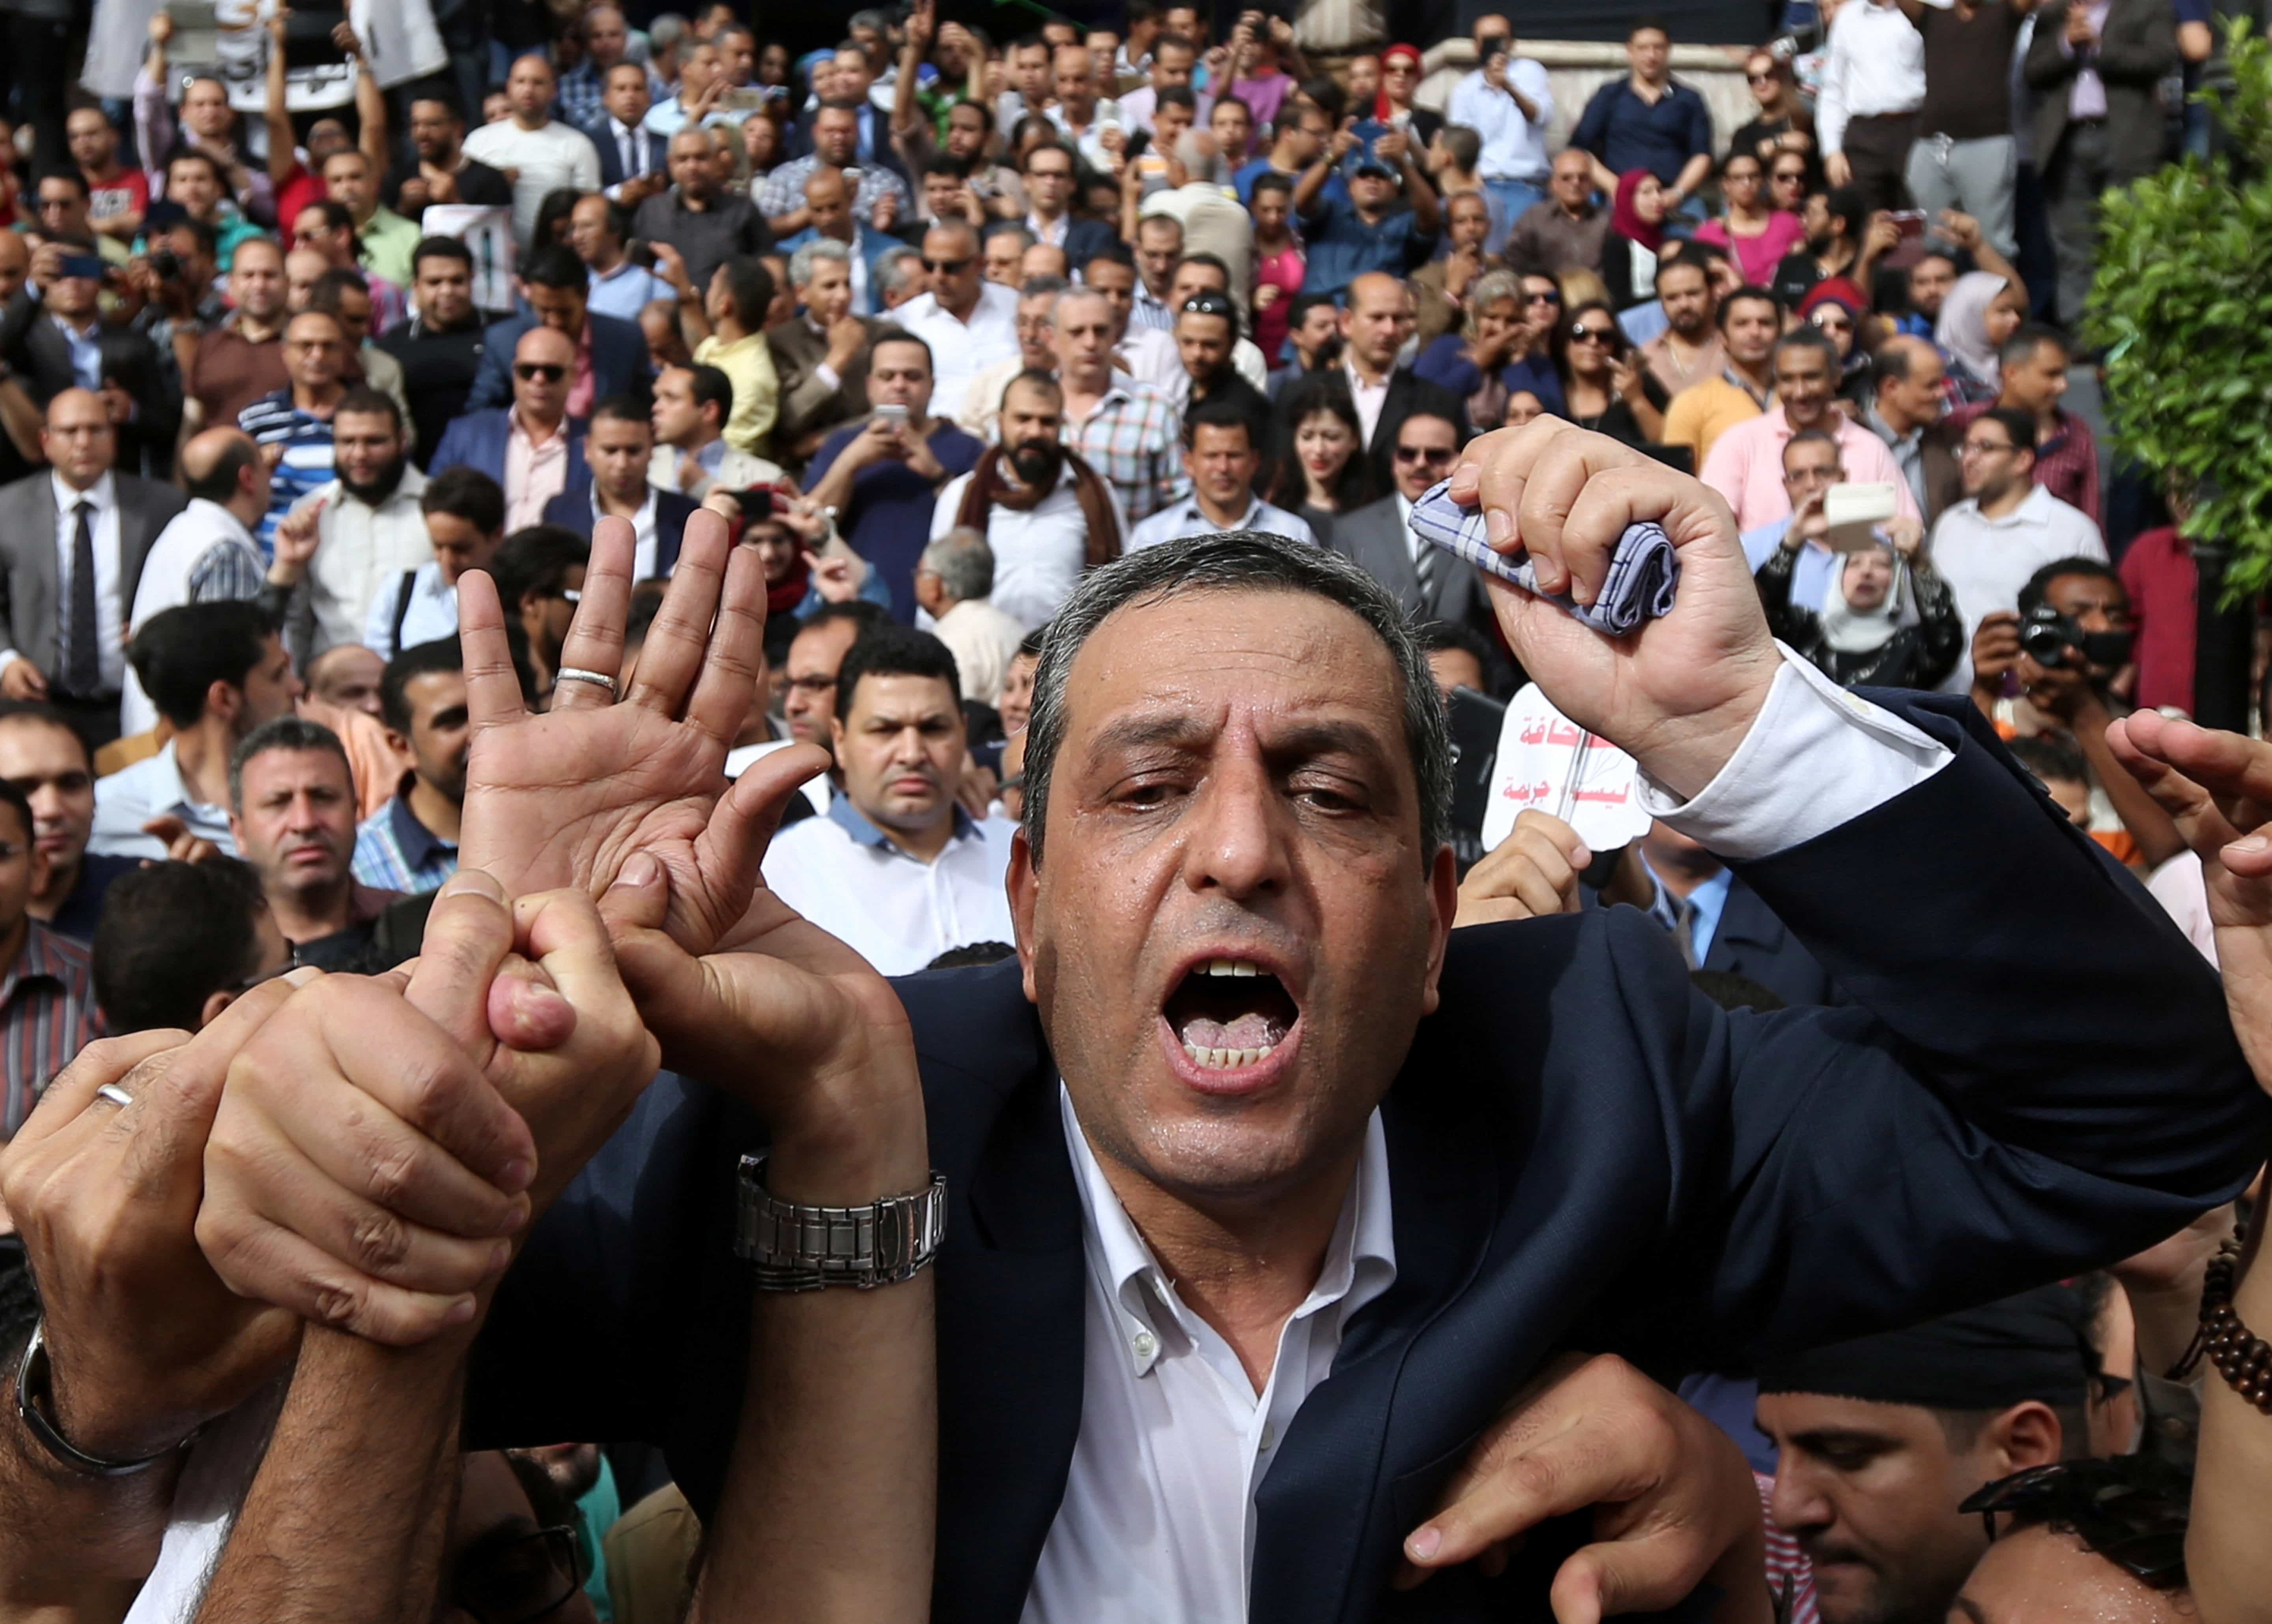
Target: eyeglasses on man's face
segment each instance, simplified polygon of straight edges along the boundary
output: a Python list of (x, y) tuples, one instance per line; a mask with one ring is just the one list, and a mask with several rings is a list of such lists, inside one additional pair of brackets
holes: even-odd
[(1420, 464), (1431, 467), (1448, 466), (1457, 453), (1454, 447), (1415, 446), (1399, 444), (1394, 450), (1395, 461), (1404, 464)]
[(574, 1530), (564, 1524), (544, 1527), (520, 1537), (482, 1546), (461, 1558), (452, 1578), (451, 1595), (457, 1606), (482, 1624), (532, 1624), (550, 1615), (572, 1596), (580, 1582), (580, 1560)]

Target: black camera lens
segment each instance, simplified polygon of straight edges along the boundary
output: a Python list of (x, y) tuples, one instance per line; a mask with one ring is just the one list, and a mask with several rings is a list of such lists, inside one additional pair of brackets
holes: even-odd
[(177, 279), (182, 273), (183, 266), (178, 255), (170, 249), (158, 249), (150, 255), (149, 263), (153, 271), (161, 280), (170, 281)]
[(2023, 648), (2041, 666), (2053, 670), (2064, 664), (2066, 647), (2079, 645), (2083, 635), (2074, 623), (2049, 603), (2039, 603), (2022, 616), (2021, 638)]

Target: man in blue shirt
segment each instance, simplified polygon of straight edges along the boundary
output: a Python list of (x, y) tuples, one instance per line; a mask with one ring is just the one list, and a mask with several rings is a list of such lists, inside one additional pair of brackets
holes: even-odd
[[(1366, 147), (1351, 131), (1343, 130), (1306, 168), (1294, 188), (1293, 203), (1302, 220), (1308, 251), (1303, 292), (1340, 294), (1356, 276), (1377, 270), (1401, 279), (1431, 254), (1439, 225), (1439, 208), (1435, 192), (1401, 131), (1391, 130)], [(1337, 201), (1325, 192), (1329, 173), (1354, 153), (1348, 168), (1348, 200)]]
[(1670, 37), (1661, 25), (1645, 20), (1633, 27), (1626, 44), (1632, 71), (1626, 78), (1605, 83), (1595, 93), (1572, 134), (1570, 144), (1592, 154), (1595, 183), (1606, 195), (1614, 197), (1620, 175), (1639, 168), (1651, 172), (1670, 191), (1666, 201), (1668, 211), (1685, 206), (1711, 174), (1713, 134), (1708, 109), (1699, 92), (1670, 79)]

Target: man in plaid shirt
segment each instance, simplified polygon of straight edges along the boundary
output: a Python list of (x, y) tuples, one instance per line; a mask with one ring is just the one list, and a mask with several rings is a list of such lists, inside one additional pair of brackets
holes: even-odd
[[(824, 167), (842, 170), (856, 164), (858, 152), (859, 109), (855, 104), (830, 100), (815, 111), (810, 131), (814, 152), (774, 168), (757, 190), (759, 210), (777, 238), (789, 236), (812, 224), (805, 198), (805, 182), (815, 170)], [(853, 200), (854, 218), (885, 231), (894, 220), (913, 218), (910, 197), (903, 179), (879, 161), (858, 166), (858, 179)], [(887, 195), (893, 200), (890, 213), (878, 218), (878, 205)]]
[[(583, 61), (560, 76), (555, 106), (557, 119), (587, 131), (602, 122), (605, 115), (604, 89), (608, 74), (617, 64), (629, 60), (629, 30), (624, 14), (613, 5), (596, 5), (587, 11), (578, 26), (585, 53)], [(651, 100), (661, 101), (668, 90), (650, 67), (646, 71)]]
[(352, 864), (355, 880), (370, 887), (414, 894), (435, 891), (456, 872), (469, 745), (467, 699), (459, 640), (455, 636), (411, 647), (390, 661), (381, 678), (381, 708), (386, 723), (409, 743), (414, 765), (393, 797), (359, 825)]
[(2070, 357), (2066, 340), (2054, 329), (2037, 324), (2018, 329), (1999, 350), (2001, 391), (1996, 401), (1960, 406), (1947, 415), (1951, 433), (1958, 437), (1992, 405), (2024, 410), (2037, 423), (2034, 483), (2098, 524), (2103, 524), (2097, 452), (2091, 430), (2082, 419), (2064, 410), (2059, 403), (2067, 388)]
[(1075, 287), (1059, 294), (1052, 311), (1053, 344), (1065, 394), (1066, 440), (1117, 494), (1132, 525), (1176, 500), (1185, 490), (1177, 415), (1170, 401), (1113, 370), (1111, 348), (1116, 318), (1110, 299), (1095, 290)]
[(89, 950), (30, 918), (27, 909), (33, 885), (34, 818), (26, 796), (11, 782), (0, 780), (0, 1067), (5, 1067), (4, 1137), (12, 1138), (53, 1076), (103, 1031), (93, 988)]

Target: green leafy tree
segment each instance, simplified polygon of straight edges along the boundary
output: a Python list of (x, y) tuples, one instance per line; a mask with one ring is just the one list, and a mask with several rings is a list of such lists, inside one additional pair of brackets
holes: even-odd
[(2223, 597), (2228, 604), (2272, 587), (2272, 46), (2236, 19), (2227, 39), (2231, 86), (2203, 94), (2223, 128), (2222, 151), (2213, 160), (2193, 157), (2106, 196), (2102, 207), (2099, 264), (2085, 320), (2086, 337), (2105, 348), (2113, 443), (2120, 452), (2201, 492), (2185, 525), (2186, 535), (2219, 540), (2232, 550)]

